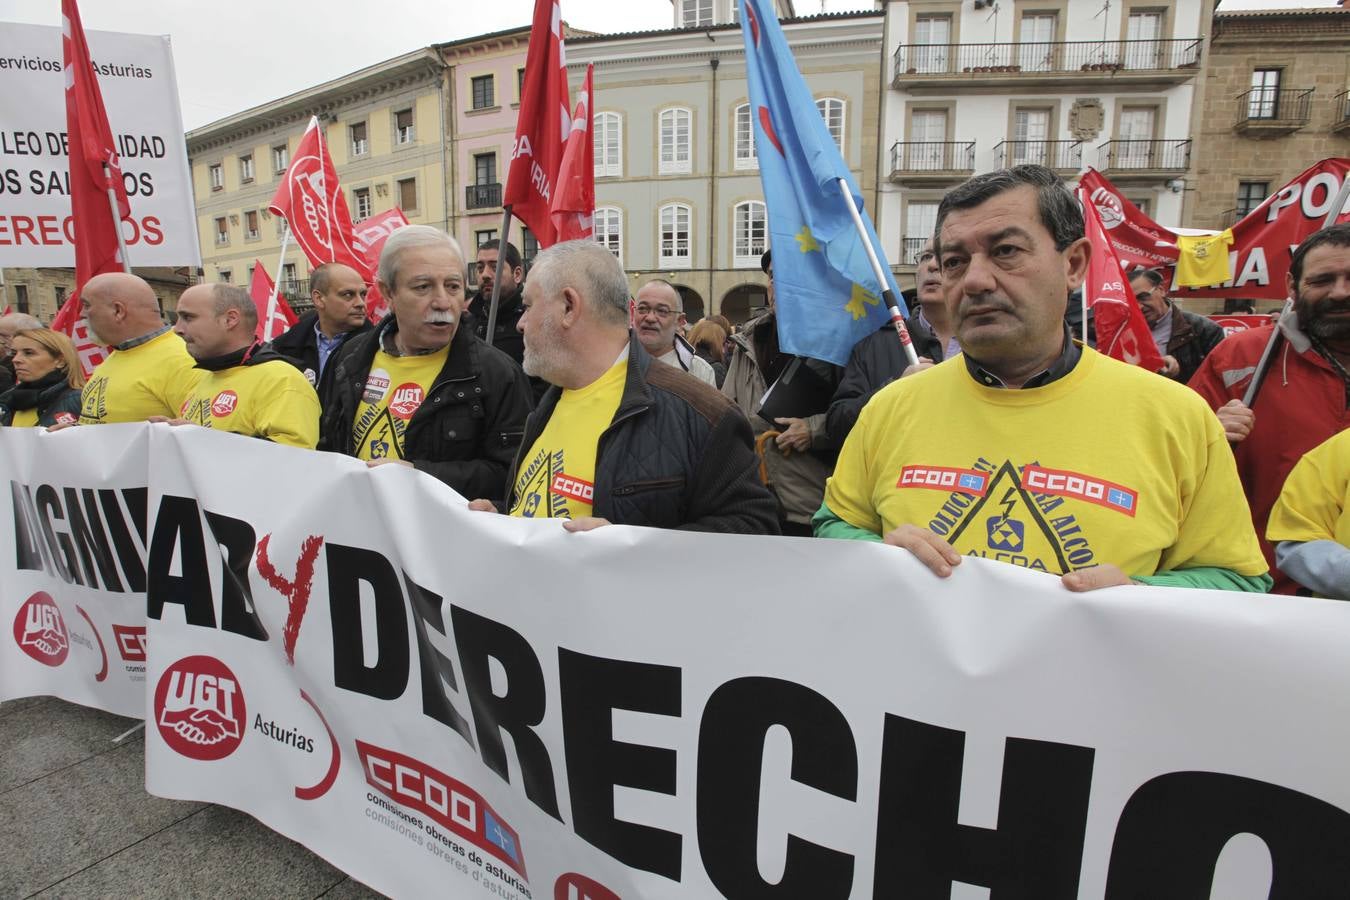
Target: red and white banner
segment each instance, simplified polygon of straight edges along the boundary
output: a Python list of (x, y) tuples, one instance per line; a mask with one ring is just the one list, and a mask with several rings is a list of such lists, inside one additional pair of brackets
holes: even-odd
[[(637, 898), (734, 897), (947, 897), (972, 888), (1042, 897), (1345, 896), (1350, 890), (1350, 785), (1343, 762), (1350, 743), (1350, 606), (1326, 600), (1136, 586), (1069, 595), (1055, 576), (975, 558), (941, 581), (902, 551), (875, 543), (687, 533), (615, 526), (573, 535), (556, 522), (481, 514), (428, 475), (187, 426), (127, 425), (62, 430), (0, 429), (0, 454), (15, 510), (0, 513), (0, 698), (49, 693), (108, 708), (99, 687), (133, 675), (146, 724), (146, 781), (152, 794), (238, 807), (390, 897)], [(686, 559), (723, 571), (752, 557), (780, 577), (746, 581), (731, 592), (689, 590)], [(148, 655), (140, 674), (119, 648)], [(118, 617), (133, 599), (140, 620)]]
[(1097, 349), (1115, 359), (1156, 372), (1164, 369), (1164, 362), (1127, 280), (1123, 267), (1107, 237), (1096, 204), (1084, 198), (1085, 190), (1079, 190), (1079, 199), (1084, 211), (1085, 233), (1091, 246), (1089, 265), (1082, 289), (1087, 306), (1094, 311)]
[(552, 198), (558, 187), (559, 170), (572, 122), (567, 78), (562, 19), (558, 0), (536, 0), (527, 57), (516, 133), (502, 201), (534, 234), (542, 249), (559, 241), (551, 212)]
[(588, 65), (582, 90), (571, 125), (571, 130), (560, 166), (557, 189), (550, 206), (558, 241), (594, 238), (594, 168), (592, 126), (593, 84), (593, 65)]
[(367, 318), (372, 322), (378, 322), (390, 312), (390, 308), (381, 291), (377, 276), (379, 258), (385, 243), (395, 230), (410, 224), (400, 208), (396, 207), (364, 220), (354, 226), (354, 234), (358, 247), (367, 260), (371, 276), (368, 280), (369, 288), (366, 299)]
[(373, 272), (367, 259), (355, 239), (349, 209), (317, 118), (313, 118), (296, 150), (290, 166), (284, 175), (268, 208), (272, 213), (285, 217), (292, 236), (301, 248), (312, 267), (331, 262), (344, 263), (359, 272), (367, 282), (373, 281)]
[(254, 337), (263, 341), (270, 341), (281, 334), (298, 321), (298, 319), (284, 296), (277, 294), (276, 301), (270, 320), (268, 318), (268, 309), (275, 285), (261, 261), (255, 258), (249, 291), (257, 311), (258, 323)]
[[(1285, 280), (1293, 250), (1307, 237), (1323, 227), (1345, 178), (1350, 174), (1350, 158), (1330, 158), (1317, 162), (1232, 226), (1233, 238), (1229, 264), (1232, 280), (1224, 285), (1205, 288), (1181, 288), (1173, 283), (1168, 293), (1175, 298), (1199, 297), (1285, 300)], [(1113, 184), (1092, 168), (1078, 182), (1096, 207), (1117, 254), (1129, 267), (1174, 267), (1178, 256), (1175, 233), (1154, 222), (1119, 192)], [(1350, 221), (1350, 199), (1338, 215), (1337, 222)]]
[(1271, 323), (1272, 317), (1268, 315), (1246, 314), (1215, 314), (1209, 316), (1210, 319), (1220, 325), (1224, 330), (1226, 336), (1239, 332), (1264, 326)]

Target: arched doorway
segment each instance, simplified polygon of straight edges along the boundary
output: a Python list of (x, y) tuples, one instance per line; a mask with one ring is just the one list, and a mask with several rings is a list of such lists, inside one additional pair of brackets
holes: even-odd
[(683, 285), (675, 284), (675, 288), (680, 294), (685, 315), (688, 322), (692, 324), (703, 318), (705, 311), (704, 301), (700, 294), (693, 289)]
[(739, 326), (754, 316), (759, 315), (767, 306), (767, 292), (764, 285), (750, 283), (737, 286), (729, 291), (723, 296), (720, 307), (721, 314), (733, 324)]

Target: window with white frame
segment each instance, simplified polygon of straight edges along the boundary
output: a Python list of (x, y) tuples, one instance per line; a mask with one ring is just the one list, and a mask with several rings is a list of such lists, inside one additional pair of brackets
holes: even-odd
[(395, 112), (395, 144), (404, 145), (412, 144), (415, 140), (415, 131), (413, 119), (413, 110), (409, 108)]
[(623, 259), (622, 224), (622, 213), (620, 209), (613, 207), (598, 207), (594, 214), (594, 234), (595, 240), (615, 255), (622, 265)]
[(691, 264), (691, 231), (692, 211), (690, 206), (682, 203), (675, 203), (662, 206), (659, 211), (659, 266), (663, 268), (689, 268)]
[(239, 157), (240, 175), (241, 183), (251, 183), (254, 179), (255, 173), (254, 161), (252, 153)]
[(709, 26), (713, 24), (713, 17), (714, 5), (713, 0), (681, 0), (679, 26), (685, 28)]
[(213, 164), (208, 167), (209, 184), (212, 191), (223, 190), (223, 168), (221, 164)]
[(364, 156), (369, 150), (368, 131), (366, 122), (359, 122), (349, 126), (351, 156)]
[(371, 193), (369, 188), (358, 188), (353, 191), (354, 220), (359, 221), (368, 218), (372, 215), (372, 206)]
[(758, 167), (754, 136), (754, 130), (750, 104), (738, 105), (735, 110), (734, 149), (734, 169), (753, 169)]
[(287, 144), (282, 144), (272, 147), (272, 160), (274, 173), (281, 174), (285, 172), (289, 165), (289, 149)]
[(767, 248), (766, 205), (760, 201), (746, 201), (736, 205), (734, 209), (734, 233), (733, 266), (737, 268), (753, 268), (759, 266), (761, 257)]
[(599, 112), (593, 118), (593, 133), (594, 173), (595, 177), (622, 176), (622, 115), (617, 112)]
[(845, 101), (838, 98), (826, 97), (816, 101), (817, 108), (820, 112), (830, 134), (842, 155), (844, 148), (845, 110)]
[(679, 174), (692, 172), (691, 128), (692, 114), (688, 108), (673, 108), (664, 110), (659, 114), (659, 142), (660, 146), (659, 167), (659, 174)]
[(257, 210), (249, 210), (244, 212), (244, 234), (245, 240), (254, 241), (260, 239), (259, 214)]

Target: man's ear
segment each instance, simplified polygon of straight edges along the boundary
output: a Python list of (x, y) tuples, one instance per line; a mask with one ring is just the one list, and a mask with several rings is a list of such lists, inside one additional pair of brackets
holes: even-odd
[(1293, 298), (1295, 295), (1296, 284), (1291, 271), (1286, 271), (1285, 275), (1286, 295), (1287, 298)]
[(524, 281), (524, 277), (523, 266), (517, 266), (512, 269), (513, 278), (518, 284)]
[(1092, 251), (1090, 241), (1085, 237), (1079, 239), (1071, 244), (1062, 252), (1065, 260), (1067, 285), (1070, 291), (1077, 289), (1083, 284), (1088, 268)]
[(223, 315), (227, 329), (232, 330), (239, 325), (242, 316), (240, 310), (233, 308), (228, 308)]
[(571, 286), (562, 288), (561, 299), (563, 311), (562, 318), (562, 325), (568, 326), (576, 323), (582, 313), (585, 302), (577, 290)]

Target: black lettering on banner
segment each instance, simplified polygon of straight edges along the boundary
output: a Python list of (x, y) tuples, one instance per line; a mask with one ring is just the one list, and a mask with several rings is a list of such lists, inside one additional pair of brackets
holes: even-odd
[(249, 578), (249, 571), (256, 543), (254, 528), (245, 521), (206, 511), (205, 518), (215, 540), (224, 553), (225, 564), (222, 570), (221, 607), (221, 628), (226, 631), (256, 640), (267, 641), (268, 635), (254, 607)]
[[(105, 530), (99, 515), (94, 490), (84, 489), (78, 493), (74, 487), (66, 487), (63, 491), (69, 528), (83, 568), (84, 578), (81, 583), (98, 588), (100, 575), (105, 589), (115, 592), (122, 592), (123, 588), (115, 566)], [(97, 564), (98, 577), (94, 571)]]
[(415, 583), (405, 572), (403, 576), (413, 614), (414, 634), (417, 639), (424, 714), (450, 727), (464, 739), (470, 747), (476, 749), (471, 727), (466, 719), (451, 703), (443, 685), (447, 685), (457, 693), (459, 688), (452, 661), (438, 650), (430, 641), (427, 631), (428, 625), (443, 636), (447, 635), (442, 610), (442, 597)]
[[(482, 760), (509, 784), (510, 778), (501, 732), (505, 730), (511, 736), (521, 769), (526, 796), (542, 810), (561, 822), (551, 764), (545, 745), (533, 729), (542, 721), (546, 711), (546, 697), (541, 666), (530, 645), (521, 635), (504, 625), (452, 605), (451, 619)], [(492, 690), (489, 662), (495, 658), (506, 672), (507, 690), (502, 696)]]
[[(98, 492), (112, 542), (130, 591), (143, 593), (146, 589), (145, 562), (135, 544), (117, 501), (117, 491), (104, 489)], [(147, 489), (143, 488), (122, 489), (123, 498), (143, 543), (146, 536), (146, 521)]]
[(64, 518), (60, 500), (53, 486), (44, 484), (39, 486), (35, 494), (36, 508), (42, 533), (59, 577), (67, 583), (80, 583), (75, 548), (69, 535), (65, 533), (55, 534), (52, 522), (53, 518), (59, 521)]
[(613, 740), (613, 709), (677, 717), (681, 715), (681, 672), (680, 668), (597, 657), (559, 648), (559, 673), (564, 744), (574, 831), (578, 836), (629, 866), (679, 881), (681, 872), (682, 835), (654, 827), (614, 818), (614, 789), (617, 785), (674, 796), (676, 792), (676, 750), (638, 745)]
[(965, 733), (886, 714), (883, 739), (874, 876), (874, 896), (903, 896), (920, 900), (950, 897), (953, 880), (988, 887), (992, 897), (1033, 897), (1048, 900), (1077, 898), (1094, 759), (1093, 748), (1015, 738), (1006, 740), (996, 830), (964, 825), (958, 823)]
[[(408, 631), (404, 599), (394, 567), (380, 554), (372, 550), (329, 543), (325, 546), (328, 574), (334, 660), (334, 682), (337, 687), (385, 700), (397, 699), (405, 692), (409, 673)], [(365, 666), (360, 601), (360, 586), (363, 581), (372, 588), (377, 655), (374, 666)]]
[(1269, 900), (1350, 896), (1350, 813), (1319, 799), (1288, 788), (1240, 776), (1208, 772), (1176, 772), (1156, 777), (1136, 790), (1121, 813), (1110, 858), (1105, 896), (1108, 900), (1165, 897), (1186, 900), (1209, 900), (1217, 861), (1228, 840), (1239, 834), (1253, 834), (1265, 843), (1270, 855), (1272, 873)]
[(29, 495), (27, 486), (11, 480), (10, 485), (14, 524), (15, 542), (15, 567), (20, 570), (43, 570), (43, 564), (40, 534), (35, 522), (36, 514)]
[[(788, 834), (784, 872), (777, 884), (766, 883), (759, 871), (757, 853), (764, 735), (775, 725), (786, 727), (792, 739), (791, 780), (849, 801), (856, 801), (858, 774), (856, 742), (844, 714), (822, 694), (792, 682), (760, 676), (734, 679), (718, 687), (708, 699), (699, 728), (696, 816), (700, 855), (710, 879), (724, 896), (740, 898), (847, 898), (851, 892), (854, 874), (854, 857)], [(874, 896), (912, 896), (905, 891), (889, 892), (878, 889)]]
[[(183, 605), (186, 623), (215, 629), (216, 623), (204, 537), (198, 505), (194, 499), (165, 495), (161, 500), (148, 553), (147, 617), (160, 620), (166, 603)], [(169, 574), (176, 547), (178, 552), (180, 575)]]

